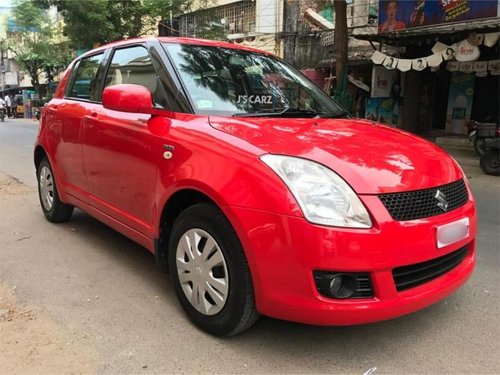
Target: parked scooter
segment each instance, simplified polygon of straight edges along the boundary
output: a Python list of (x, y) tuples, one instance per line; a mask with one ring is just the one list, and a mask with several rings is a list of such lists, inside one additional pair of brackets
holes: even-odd
[(500, 137), (500, 129), (497, 123), (483, 122), (479, 122), (472, 120), (465, 125), (467, 126), (469, 138), (471, 142), (474, 146), (476, 153), (480, 156), (484, 155), (485, 149), (485, 141), (488, 139), (492, 139)]
[(480, 159), (480, 165), (484, 172), (489, 175), (493, 175), (500, 176), (500, 137), (486, 139), (484, 143), (485, 149), (484, 153)]

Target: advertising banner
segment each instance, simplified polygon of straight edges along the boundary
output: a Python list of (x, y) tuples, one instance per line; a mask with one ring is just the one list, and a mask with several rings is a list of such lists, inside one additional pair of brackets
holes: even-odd
[(498, 0), (399, 0), (395, 1), (379, 0), (379, 33), (383, 33), (425, 26), (467, 21), (477, 19), (497, 17), (499, 11)]
[(374, 66), (372, 70), (372, 76), (371, 97), (375, 98), (380, 97), (397, 97), (401, 96), (404, 90), (404, 75), (395, 70), (389, 70), (382, 66)]
[(387, 97), (387, 98), (380, 97), (378, 98), (369, 98), (367, 103), (366, 112), (366, 118), (371, 120), (389, 125), (397, 128), (399, 121), (399, 115), (402, 109), (402, 98), (396, 99)]
[[(453, 72), (451, 78), (449, 90), (447, 114), (447, 121), (446, 126), (447, 130), (454, 134), (466, 134), (466, 121), (470, 120), (473, 99), (475, 74), (459, 72)], [(473, 67), (473, 63), (470, 63)]]

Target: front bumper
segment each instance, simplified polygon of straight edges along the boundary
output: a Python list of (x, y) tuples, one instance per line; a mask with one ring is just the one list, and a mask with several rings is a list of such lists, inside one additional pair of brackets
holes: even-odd
[[(370, 229), (333, 228), (311, 224), (303, 218), (237, 207), (229, 207), (224, 211), (233, 224), (243, 244), (253, 277), (257, 308), (264, 315), (281, 319), (317, 325), (351, 325), (386, 320), (416, 311), (443, 299), (465, 283), (472, 273), (475, 262), (476, 213), (472, 199), (459, 209), (429, 218), (403, 222), (394, 221), (377, 196), (360, 196), (374, 218), (374, 227)], [(317, 291), (313, 277), (314, 270), (354, 272), (369, 272), (374, 293), (372, 298), (337, 300), (324, 297)], [(424, 262), (452, 252), (466, 245), (469, 250), (464, 260), (453, 269), (431, 281), (401, 292), (397, 292), (392, 274), (394, 268)], [(438, 250), (436, 238), (437, 227), (461, 219), (468, 216), (470, 223), (470, 230), (467, 238)]]

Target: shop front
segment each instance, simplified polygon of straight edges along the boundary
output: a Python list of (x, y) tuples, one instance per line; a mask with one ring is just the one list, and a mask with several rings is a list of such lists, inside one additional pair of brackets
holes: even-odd
[[(357, 39), (379, 42), (379, 47), (372, 55), (373, 67), (370, 98), (367, 105), (367, 117), (420, 134), (439, 132), (451, 134), (466, 134), (466, 123), (471, 119), (483, 122), (498, 122), (499, 117), (500, 57), (499, 39), (500, 31), (499, 2), (495, 0), (472, 1), (468, 0), (445, 1), (379, 1), (379, 33), (374, 35), (357, 35)], [(385, 52), (384, 45), (398, 49), (399, 54)], [(398, 20), (397, 28), (392, 19)]]

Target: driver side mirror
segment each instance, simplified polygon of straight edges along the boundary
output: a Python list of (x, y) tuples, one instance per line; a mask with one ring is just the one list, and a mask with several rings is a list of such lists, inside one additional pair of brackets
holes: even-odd
[(102, 103), (104, 108), (117, 111), (133, 113), (139, 113), (152, 114), (156, 111), (153, 106), (152, 95), (150, 91), (144, 86), (133, 84), (121, 84), (117, 85), (109, 86), (104, 89), (102, 97)]

